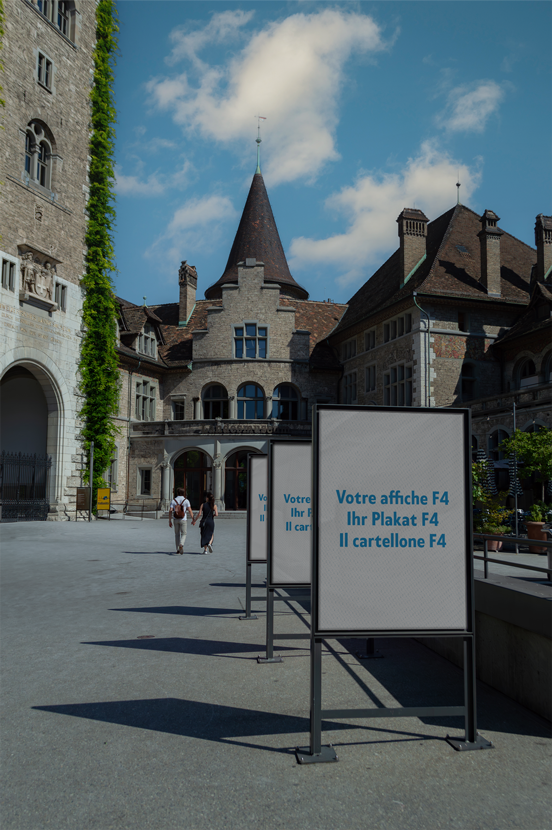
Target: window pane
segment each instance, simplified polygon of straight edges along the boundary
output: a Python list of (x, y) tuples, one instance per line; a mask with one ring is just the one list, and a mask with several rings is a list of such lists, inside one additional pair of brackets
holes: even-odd
[(404, 318), (400, 317), (398, 321), (398, 336), (402, 336), (404, 332)]
[(256, 341), (253, 339), (245, 339), (246, 349), (246, 358), (254, 358), (256, 355)]
[(246, 336), (251, 337), (255, 337), (256, 335), (256, 325), (254, 324), (246, 324), (245, 327), (246, 332)]
[(405, 330), (406, 334), (411, 332), (412, 324), (412, 316), (409, 312), (409, 314), (406, 314), (404, 319), (405, 321)]
[(265, 327), (259, 327), (258, 332), (258, 336), (261, 337), (266, 337), (267, 335), (267, 328)]
[(258, 341), (259, 347), (259, 357), (262, 358), (266, 358), (267, 352), (267, 342), (265, 339), (261, 339)]
[(243, 337), (243, 328), (240, 327), (235, 329), (235, 336), (238, 337)]
[(244, 340), (239, 339), (235, 340), (235, 355), (238, 359), (243, 357), (243, 341)]

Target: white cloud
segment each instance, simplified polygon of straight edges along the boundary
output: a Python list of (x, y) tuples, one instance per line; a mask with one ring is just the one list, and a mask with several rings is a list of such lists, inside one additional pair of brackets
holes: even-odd
[(148, 175), (145, 179), (140, 178), (140, 173), (143, 168), (143, 163), (138, 164), (139, 171), (138, 175), (127, 175), (122, 173), (123, 167), (116, 164), (115, 171), (115, 190), (118, 195), (125, 196), (135, 196), (152, 197), (161, 195), (171, 188), (180, 189), (187, 187), (193, 172), (193, 165), (186, 159), (180, 168), (168, 175), (157, 171)]
[(380, 29), (370, 16), (338, 9), (327, 9), (313, 14), (298, 13), (268, 25), (261, 31), (251, 36), (246, 46), (227, 64), (218, 66), (202, 64), (196, 53), (209, 42), (217, 42), (225, 28), (241, 28), (249, 18), (238, 12), (216, 14), (203, 30), (191, 33), (178, 30), (173, 35), (176, 45), (170, 60), (188, 57), (192, 64), (193, 79), (185, 72), (175, 77), (153, 79), (147, 86), (157, 107), (174, 111), (174, 120), (185, 129), (197, 131), (204, 136), (220, 142), (251, 142), (254, 126), (253, 118), (257, 112), (269, 118), (264, 139), (269, 150), (263, 171), (269, 184), (315, 176), (324, 164), (339, 157), (335, 144), (339, 97), (345, 78), (345, 64), (355, 54), (371, 55), (386, 48)]
[(444, 113), (439, 116), (438, 122), (449, 131), (466, 131), (483, 132), (490, 116), (497, 111), (504, 97), (504, 88), (493, 80), (476, 82), (471, 88), (465, 85), (459, 86), (451, 90), (448, 95), (448, 104)]
[(434, 143), (425, 142), (416, 157), (409, 159), (402, 172), (377, 176), (373, 174), (362, 175), (354, 186), (346, 187), (328, 198), (325, 206), (347, 216), (349, 226), (345, 232), (323, 239), (296, 238), (291, 242), (289, 262), (292, 272), (305, 269), (317, 264), (330, 265), (338, 270), (337, 282), (341, 285), (350, 285), (365, 281), (371, 274), (371, 268), (377, 267), (398, 245), (396, 219), (404, 207), (417, 207), (424, 210), (430, 221), (454, 205), (456, 198), (455, 184), (460, 173), (462, 199), (467, 202), (478, 185), (480, 176), (478, 171), (456, 163), (447, 154), (440, 152)]
[(163, 253), (163, 259), (171, 264), (176, 265), (191, 254), (201, 251), (213, 245), (226, 222), (236, 219), (237, 213), (229, 198), (217, 194), (189, 200), (175, 211), (165, 233), (156, 240), (145, 253), (148, 258), (158, 258), (160, 248)]
[(172, 31), (170, 35), (171, 42), (175, 44), (172, 53), (166, 60), (167, 64), (172, 65), (183, 59), (188, 59), (197, 67), (202, 69), (204, 65), (198, 55), (202, 48), (212, 43), (227, 43), (238, 36), (242, 27), (246, 25), (254, 15), (254, 11), (246, 12), (240, 10), (236, 11), (227, 11), (213, 15), (210, 22), (202, 29), (189, 32), (189, 27), (183, 26)]

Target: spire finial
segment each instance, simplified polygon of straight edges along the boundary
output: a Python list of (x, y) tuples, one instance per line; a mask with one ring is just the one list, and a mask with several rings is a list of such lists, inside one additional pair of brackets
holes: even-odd
[(254, 117), (256, 117), (258, 121), (258, 135), (256, 140), (257, 146), (257, 167), (255, 172), (259, 174), (261, 173), (260, 164), (260, 145), (262, 140), (260, 136), (260, 120), (266, 120), (266, 117), (258, 115)]
[(143, 307), (147, 307), (146, 296), (143, 296)]
[(457, 205), (461, 205), (460, 198), (460, 189), (461, 185), (460, 181), (460, 177), (459, 170), (457, 176), (458, 180), (456, 184), (457, 190)]

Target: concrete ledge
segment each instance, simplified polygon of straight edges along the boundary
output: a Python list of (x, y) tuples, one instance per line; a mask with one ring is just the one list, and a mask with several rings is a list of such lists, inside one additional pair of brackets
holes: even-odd
[[(552, 697), (549, 692), (552, 687), (552, 595), (549, 587), (504, 576), (494, 576), (490, 580), (475, 579), (476, 630), (476, 670), (478, 679), (552, 722)], [(460, 667), (463, 663), (463, 648), (461, 639), (429, 638), (420, 642)]]

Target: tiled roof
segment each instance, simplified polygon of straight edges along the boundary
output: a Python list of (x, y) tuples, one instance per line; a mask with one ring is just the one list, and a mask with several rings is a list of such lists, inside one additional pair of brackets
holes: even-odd
[[(342, 332), (364, 319), (411, 296), (414, 290), (426, 295), (496, 302), (497, 298), (489, 297), (481, 283), (480, 252), (480, 243), (477, 235), (481, 229), (480, 217), (470, 209), (460, 204), (428, 224), (426, 258), (408, 282), (401, 289), (400, 250), (395, 251), (391, 256), (357, 292), (348, 303), (349, 307), (336, 331)], [(531, 267), (536, 260), (536, 251), (532, 248), (504, 231), (501, 237), (501, 299), (522, 304), (528, 302)]]
[(221, 296), (221, 285), (238, 282), (238, 262), (244, 262), (248, 257), (264, 263), (264, 281), (284, 285), (293, 290), (296, 296), (302, 299), (308, 299), (308, 292), (298, 284), (291, 275), (277, 228), (262, 175), (255, 173), (224, 273), (218, 281), (207, 289), (205, 293), (206, 298), (217, 298)]
[[(529, 306), (516, 323), (494, 342), (494, 348), (500, 348), (502, 344), (507, 343), (523, 336), (550, 329), (552, 334), (552, 319), (549, 315), (546, 319), (539, 319), (538, 314), (538, 309), (542, 302), (552, 303), (552, 286), (541, 283), (536, 283), (533, 289)], [(549, 341), (552, 343), (552, 336)]]

